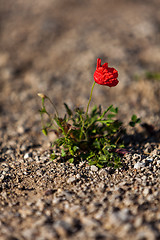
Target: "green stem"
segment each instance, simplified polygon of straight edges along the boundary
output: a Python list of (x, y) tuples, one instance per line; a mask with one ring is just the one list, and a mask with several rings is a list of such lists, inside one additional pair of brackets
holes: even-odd
[[(94, 85), (95, 87), (95, 81), (92, 86), (91, 92), (87, 107), (86, 113), (85, 114), (86, 119), (87, 118), (89, 107), (91, 101)], [(82, 140), (82, 137), (84, 133), (86, 140), (87, 138), (87, 136), (85, 130), (84, 132), (84, 128), (85, 122), (83, 118), (81, 119), (82, 123), (82, 126), (80, 136), (80, 140)]]
[(49, 97), (46, 97), (50, 102), (55, 110), (56, 114), (57, 118), (58, 116), (58, 112), (54, 104)]
[(95, 80), (92, 86), (90, 97), (88, 103), (86, 112), (86, 116), (87, 116), (89, 108), (89, 106), (91, 101), (94, 85), (95, 87)]
[[(51, 123), (52, 123), (55, 128), (56, 130), (57, 128), (54, 122), (55, 120), (46, 110), (44, 100), (45, 102), (45, 98), (42, 98), (42, 109), (45, 109), (45, 113), (47, 114), (49, 118)], [(58, 113), (55, 106), (51, 100), (49, 99), (51, 98), (46, 97), (46, 99), (48, 99), (53, 106), (55, 110), (56, 114), (56, 117), (58, 117)], [(44, 120), (43, 121), (43, 117), (41, 114), (41, 120), (43, 128), (45, 127)]]

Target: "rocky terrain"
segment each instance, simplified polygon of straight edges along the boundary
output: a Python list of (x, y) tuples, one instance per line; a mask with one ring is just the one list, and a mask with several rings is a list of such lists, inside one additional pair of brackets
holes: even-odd
[[(0, 240), (11, 240), (92, 239), (99, 240), (103, 239), (116, 240), (126, 239), (143, 240), (160, 240), (160, 84), (160, 5), (159, 0), (146, 1), (118, 0), (109, 1), (101, 0), (76, 1), (72, 0), (49, 0), (21, 1), (1, 0), (0, 9)], [(76, 165), (50, 160), (51, 142), (54, 138), (51, 134), (48, 138), (42, 135), (40, 117), (38, 111), (41, 103), (37, 93), (42, 92), (50, 97), (56, 105), (60, 115), (64, 114), (64, 101), (72, 108), (76, 106), (86, 106), (88, 101), (93, 80), (93, 75), (98, 57), (119, 71), (119, 84), (114, 88), (97, 85), (94, 90), (91, 106), (101, 104), (104, 109), (111, 104), (119, 108), (119, 119), (123, 121), (130, 136), (128, 140), (127, 154), (122, 159), (124, 167), (115, 171), (109, 168), (99, 169), (95, 166), (89, 166), (85, 161)], [(141, 118), (141, 124), (134, 131), (127, 125), (133, 113)]]

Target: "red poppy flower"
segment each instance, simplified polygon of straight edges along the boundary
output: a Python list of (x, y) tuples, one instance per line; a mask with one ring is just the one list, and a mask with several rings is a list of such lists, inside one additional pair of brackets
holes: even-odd
[(94, 74), (94, 79), (97, 84), (104, 85), (111, 87), (113, 87), (117, 85), (119, 81), (118, 81), (117, 77), (118, 79), (118, 71), (116, 69), (108, 67), (108, 63), (103, 63), (105, 64), (101, 65), (101, 59), (98, 58), (97, 61), (97, 66), (96, 70)]

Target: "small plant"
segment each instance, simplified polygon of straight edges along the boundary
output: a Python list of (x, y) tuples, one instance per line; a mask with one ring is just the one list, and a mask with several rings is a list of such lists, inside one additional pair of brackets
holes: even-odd
[(153, 80), (160, 80), (160, 72), (146, 72), (145, 76), (146, 76), (147, 79), (151, 80), (155, 79)]
[[(42, 98), (42, 107), (40, 111), (42, 123), (42, 130), (43, 134), (47, 135), (49, 131), (53, 131), (57, 135), (57, 139), (52, 145), (56, 147), (51, 156), (52, 159), (57, 159), (60, 154), (61, 160), (65, 161), (69, 160), (69, 162), (74, 163), (78, 162), (82, 160), (87, 160), (90, 165), (95, 165), (100, 168), (107, 166), (117, 168), (121, 166), (121, 158), (118, 153), (118, 149), (122, 148), (123, 146), (120, 140), (123, 135), (125, 131), (122, 126), (122, 122), (116, 119), (116, 116), (118, 112), (118, 108), (114, 108), (113, 105), (109, 106), (107, 110), (103, 111), (102, 110), (101, 106), (94, 106), (89, 114), (88, 113), (94, 87), (96, 83), (102, 85), (113, 87), (118, 84), (118, 71), (113, 68), (109, 68), (107, 63), (101, 65), (101, 59), (97, 59), (97, 66), (96, 70), (94, 74), (94, 82), (92, 87), (90, 96), (86, 111), (81, 108), (76, 108), (73, 112), (66, 103), (64, 104), (66, 111), (66, 113), (63, 118), (59, 118), (56, 108), (50, 99), (45, 95), (41, 93), (37, 94)], [(46, 110), (45, 103), (47, 99), (53, 106), (55, 110), (55, 115), (53, 116)], [(134, 114), (129, 125), (133, 126), (140, 121)], [(46, 115), (49, 121), (44, 121), (44, 115)]]
[(134, 114), (133, 116), (132, 114), (131, 121), (130, 120), (129, 124), (131, 127), (135, 127), (136, 124), (141, 122), (140, 118), (136, 118), (138, 117)]

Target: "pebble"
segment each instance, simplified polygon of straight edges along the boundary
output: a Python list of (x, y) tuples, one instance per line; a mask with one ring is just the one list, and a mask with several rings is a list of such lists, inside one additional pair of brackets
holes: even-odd
[(138, 163), (135, 163), (134, 167), (135, 169), (139, 169), (145, 167), (145, 163), (140, 162), (136, 162)]
[(135, 229), (136, 228), (138, 228), (143, 224), (143, 220), (141, 216), (139, 216), (135, 219), (134, 224)]
[(157, 160), (157, 165), (159, 168), (160, 164), (160, 160)]
[(97, 167), (94, 165), (91, 166), (91, 171), (95, 172), (98, 171), (98, 167)]
[(80, 174), (77, 174), (76, 177), (76, 179), (80, 179), (81, 178)]
[(76, 176), (73, 176), (67, 179), (67, 183), (72, 183), (76, 181)]
[(19, 134), (23, 134), (25, 132), (25, 128), (23, 126), (19, 126), (17, 127), (17, 131)]
[(100, 169), (99, 171), (99, 175), (102, 176), (102, 175), (105, 176), (103, 175), (107, 176), (107, 171), (104, 169)]
[(143, 191), (144, 196), (146, 196), (150, 193), (150, 189), (146, 187), (145, 187)]
[(32, 153), (26, 153), (25, 152), (24, 159), (28, 159), (26, 158), (32, 157)]

